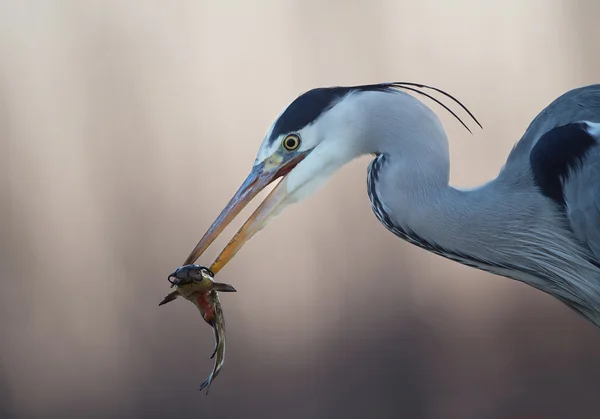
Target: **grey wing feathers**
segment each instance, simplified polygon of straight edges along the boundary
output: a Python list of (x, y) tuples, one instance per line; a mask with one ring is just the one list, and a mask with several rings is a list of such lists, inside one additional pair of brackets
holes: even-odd
[[(594, 136), (594, 146), (586, 145), (584, 137), (569, 129), (559, 130), (558, 127), (577, 127), (582, 122), (600, 123), (600, 83), (570, 90), (557, 98), (552, 102), (535, 117), (519, 141), (512, 150), (502, 171), (502, 175), (512, 179), (514, 185), (527, 184), (532, 181), (537, 185), (541, 192), (565, 208), (567, 220), (576, 236), (584, 246), (591, 250), (595, 257), (596, 263), (600, 263), (600, 150), (598, 134)], [(560, 177), (560, 185), (546, 183), (547, 191), (559, 187), (560, 191), (554, 190), (554, 198), (540, 187), (540, 179), (547, 181)], [(555, 165), (537, 162), (537, 169), (535, 159), (541, 156), (547, 157), (558, 154), (566, 158), (554, 160)], [(563, 173), (556, 169), (562, 165)], [(567, 173), (563, 172), (568, 165)], [(557, 141), (557, 136), (562, 137)], [(560, 141), (564, 142), (561, 147)]]
[(597, 261), (600, 262), (600, 150), (594, 150), (588, 157), (579, 171), (573, 174), (571, 178), (565, 184), (564, 189), (567, 217), (574, 233), (580, 241), (586, 245), (593, 253)]

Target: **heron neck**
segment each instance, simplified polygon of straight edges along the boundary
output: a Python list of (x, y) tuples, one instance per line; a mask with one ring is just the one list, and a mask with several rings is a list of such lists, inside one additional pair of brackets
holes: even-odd
[[(514, 247), (514, 233), (523, 234), (523, 229), (535, 227), (522, 222), (521, 216), (543, 210), (537, 199), (524, 199), (525, 191), (507, 187), (501, 176), (473, 189), (460, 189), (449, 185), (449, 165), (447, 157), (437, 161), (430, 155), (426, 158), (414, 158), (409, 154), (381, 154), (372, 164), (371, 178), (376, 177), (372, 188), (373, 200), (379, 200), (380, 210), (379, 218), (393, 232), (411, 242), (429, 250), (437, 249), (443, 252), (469, 255), (475, 258), (492, 261), (502, 259), (510, 248)], [(519, 208), (519, 213), (515, 215), (515, 208)], [(414, 154), (412, 156), (421, 156), (426, 154)]]
[(524, 282), (559, 299), (600, 327), (600, 313), (595, 308), (600, 300), (600, 292), (596, 286), (600, 267), (588, 248), (577, 247), (577, 241), (565, 223), (563, 216), (524, 179), (517, 181), (502, 172), (498, 177), (478, 187), (468, 190), (455, 188), (449, 185), (444, 174), (434, 170), (425, 171), (415, 170), (419, 163), (397, 155), (381, 155), (372, 162), (369, 178), (369, 189), (375, 214), (390, 231), (409, 242), (429, 251), (460, 263)]

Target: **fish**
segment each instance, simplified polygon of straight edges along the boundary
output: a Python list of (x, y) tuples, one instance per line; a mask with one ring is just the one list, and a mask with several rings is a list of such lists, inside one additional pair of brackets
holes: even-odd
[(212, 372), (201, 384), (199, 391), (206, 389), (207, 396), (211, 385), (222, 369), (225, 361), (226, 335), (225, 320), (221, 303), (218, 296), (218, 292), (236, 292), (235, 288), (231, 285), (214, 281), (214, 273), (206, 267), (194, 264), (188, 264), (180, 267), (168, 276), (167, 280), (171, 283), (171, 288), (176, 287), (174, 291), (165, 296), (158, 306), (163, 305), (178, 298), (182, 297), (196, 305), (205, 321), (212, 327), (215, 340), (214, 350), (210, 358), (215, 359)]

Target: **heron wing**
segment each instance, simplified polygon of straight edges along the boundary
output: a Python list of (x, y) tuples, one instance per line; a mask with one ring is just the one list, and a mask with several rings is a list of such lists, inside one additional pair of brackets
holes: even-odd
[(600, 262), (600, 147), (596, 146), (594, 150), (590, 152), (580, 168), (564, 185), (564, 194), (566, 206), (566, 213), (571, 227), (578, 239), (586, 245), (593, 253), (597, 262)]
[(505, 176), (513, 176), (516, 183), (526, 177), (522, 174), (531, 173), (536, 184), (544, 195), (565, 209), (567, 221), (578, 239), (593, 252), (596, 261), (600, 262), (600, 148), (599, 144), (600, 102), (600, 83), (573, 89), (558, 97), (536, 116), (510, 154), (503, 170)]
[(534, 182), (541, 193), (550, 200), (565, 214), (567, 222), (578, 240), (592, 252), (597, 263), (600, 263), (600, 124), (587, 121), (577, 121), (556, 127), (542, 135), (533, 147), (529, 156), (530, 167)]

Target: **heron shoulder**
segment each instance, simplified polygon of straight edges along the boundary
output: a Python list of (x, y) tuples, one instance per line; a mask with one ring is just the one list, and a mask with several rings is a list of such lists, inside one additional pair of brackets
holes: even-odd
[(572, 89), (557, 97), (535, 116), (520, 139), (514, 146), (507, 159), (506, 168), (511, 171), (519, 171), (529, 165), (528, 158), (532, 150), (543, 135), (558, 127), (581, 121), (600, 122), (600, 84), (595, 84)]
[(598, 139), (594, 130), (596, 124), (590, 124), (584, 121), (571, 123), (554, 128), (540, 137), (530, 152), (529, 159), (533, 179), (541, 193), (561, 206), (565, 206), (564, 186), (569, 177), (576, 171), (581, 169), (589, 152), (594, 148), (598, 148)]

